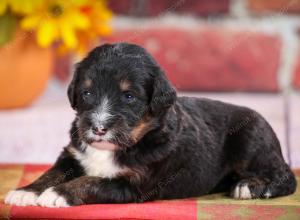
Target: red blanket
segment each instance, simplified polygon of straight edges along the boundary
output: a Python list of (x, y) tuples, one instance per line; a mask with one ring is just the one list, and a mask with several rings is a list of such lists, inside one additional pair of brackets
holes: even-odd
[[(80, 206), (68, 208), (53, 208), (8, 206), (3, 204), (3, 200), (6, 193), (13, 188), (27, 184), (31, 182), (44, 172), (50, 166), (46, 165), (0, 165), (0, 219), (93, 219), (165, 219), (169, 220), (174, 219), (186, 220), (199, 219), (289, 219), (300, 219), (300, 186), (294, 195), (275, 199), (265, 200), (238, 201), (226, 197), (222, 194), (217, 194), (190, 199), (182, 200), (161, 201), (138, 204), (109, 204)], [(300, 176), (300, 171), (295, 172)]]

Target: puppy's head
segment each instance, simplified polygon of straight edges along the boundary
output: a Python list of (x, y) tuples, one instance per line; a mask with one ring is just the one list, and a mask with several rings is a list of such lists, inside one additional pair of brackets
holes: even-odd
[(176, 93), (161, 69), (151, 56), (142, 48), (136, 45), (123, 43), (117, 44), (107, 44), (96, 48), (84, 59), (77, 65), (74, 76), (68, 90), (68, 96), (72, 107), (77, 113), (77, 127), (79, 136), (81, 140), (87, 143), (104, 142), (109, 142), (114, 144), (119, 147), (129, 147), (137, 142), (148, 132), (154, 128), (155, 122), (160, 117), (172, 106), (176, 99)]

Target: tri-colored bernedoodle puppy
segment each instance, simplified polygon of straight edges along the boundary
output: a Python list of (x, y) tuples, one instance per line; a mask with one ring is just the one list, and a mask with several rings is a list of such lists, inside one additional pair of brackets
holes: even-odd
[(48, 207), (62, 207), (87, 204), (108, 203), (131, 203), (164, 199), (176, 199), (201, 196), (206, 194), (223, 191), (235, 199), (271, 198), (291, 194), (295, 191), (296, 181), (293, 173), (283, 158), (279, 142), (272, 128), (260, 114), (248, 108), (203, 98), (177, 97), (176, 92), (160, 67), (146, 50), (134, 44), (119, 43), (104, 45), (96, 48), (76, 66), (74, 77), (68, 89), (68, 94), (71, 105), (77, 113), (70, 132), (71, 143), (65, 148), (52, 168), (30, 185), (11, 191), (5, 199), (5, 203), (22, 206), (37, 205)]

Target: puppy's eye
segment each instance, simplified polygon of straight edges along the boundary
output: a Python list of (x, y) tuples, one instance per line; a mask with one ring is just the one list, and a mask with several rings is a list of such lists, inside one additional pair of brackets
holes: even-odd
[(133, 95), (129, 92), (125, 92), (124, 91), (123, 96), (125, 100), (125, 101), (129, 102), (134, 100), (135, 99)]
[(86, 97), (91, 96), (91, 92), (87, 91), (83, 91), (83, 93), (82, 93), (84, 97)]

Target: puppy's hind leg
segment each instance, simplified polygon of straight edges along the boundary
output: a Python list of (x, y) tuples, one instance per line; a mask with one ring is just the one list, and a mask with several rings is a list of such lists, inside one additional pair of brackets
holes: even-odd
[(269, 174), (264, 173), (264, 176), (258, 174), (254, 174), (250, 177), (242, 179), (234, 186), (231, 192), (231, 197), (238, 199), (248, 199), (269, 198), (283, 196), (291, 194), (295, 192), (296, 186), (296, 181), (294, 175), (285, 163), (285, 168), (279, 171), (269, 171)]
[(251, 155), (251, 150), (253, 153), (253, 148), (244, 149), (243, 154), (245, 157), (235, 161), (234, 169), (238, 177), (238, 181), (234, 186), (231, 192), (231, 197), (238, 199), (248, 199), (265, 198), (269, 198), (287, 195), (291, 194), (295, 192), (297, 183), (294, 175), (289, 166), (285, 162), (283, 158), (280, 150), (275, 150), (279, 147), (273, 148), (264, 148), (264, 146), (257, 147), (260, 150), (255, 150), (253, 155)]
[(232, 133), (228, 139), (228, 159), (232, 166), (234, 173), (238, 175), (238, 180), (232, 189), (231, 194), (232, 198), (241, 199), (269, 198), (287, 195), (294, 193), (297, 185), (295, 177), (290, 168), (285, 162), (280, 148), (280, 144), (274, 132), (270, 126), (260, 115), (252, 113), (254, 115), (238, 132)]

